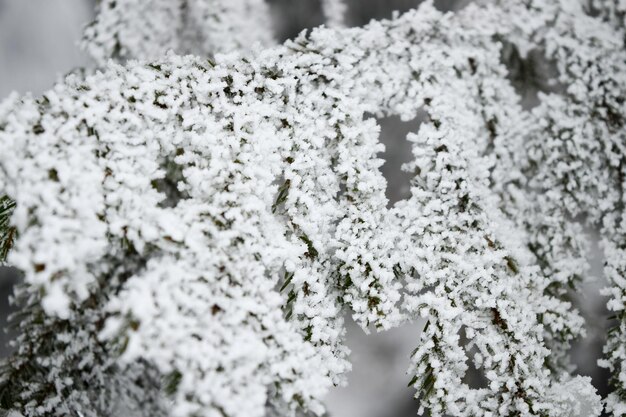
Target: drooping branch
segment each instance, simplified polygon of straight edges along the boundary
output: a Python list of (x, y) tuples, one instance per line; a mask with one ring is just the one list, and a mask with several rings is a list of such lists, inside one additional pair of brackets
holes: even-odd
[[(529, 187), (532, 191), (531, 204), (524, 198), (508, 199), (506, 205), (513, 218), (521, 219), (532, 233), (531, 248), (538, 258), (543, 269), (552, 275), (554, 284), (548, 289), (551, 294), (566, 294), (568, 288), (575, 287), (588, 269), (584, 258), (586, 246), (582, 227), (569, 219), (576, 218), (593, 227), (600, 228), (607, 265), (604, 272), (613, 287), (604, 291), (612, 296), (609, 307), (617, 312), (618, 324), (609, 335), (605, 353), (612, 359), (601, 363), (615, 371), (615, 392), (608, 403), (615, 416), (621, 415), (625, 407), (626, 384), (621, 374), (624, 344), (624, 316), (619, 314), (620, 298), (624, 298), (623, 269), (615, 254), (621, 250), (625, 236), (624, 171), (626, 164), (626, 53), (624, 46), (624, 7), (616, 1), (603, 1), (544, 2), (531, 1), (512, 6), (506, 1), (499, 4), (505, 12), (500, 14), (501, 33), (509, 36), (522, 52), (533, 48), (554, 64), (561, 90), (540, 97), (540, 103), (519, 131), (524, 133), (507, 141), (513, 165), (519, 167), (521, 175), (504, 182), (502, 189)], [(506, 178), (508, 169), (504, 165), (496, 178)], [(611, 24), (600, 24), (590, 13), (598, 15)]]

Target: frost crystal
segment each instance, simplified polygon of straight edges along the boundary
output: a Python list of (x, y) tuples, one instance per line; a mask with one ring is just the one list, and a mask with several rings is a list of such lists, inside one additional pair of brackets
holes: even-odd
[[(609, 306), (620, 319), (608, 342), (604, 364), (614, 372), (616, 389), (606, 403), (615, 416), (624, 415), (625, 256), (624, 181), (626, 57), (618, 8), (609, 7), (592, 18), (577, 0), (477, 2), (454, 14), (442, 14), (429, 2), (401, 16), (352, 29), (318, 29), (271, 49), (206, 58), (163, 53), (167, 50), (207, 54), (250, 46), (249, 39), (236, 37), (249, 17), (267, 13), (261, 1), (124, 2), (102, 1), (97, 22), (86, 30), (87, 47), (98, 60), (140, 58), (123, 66), (110, 62), (104, 71), (82, 78), (72, 75), (39, 98), (10, 96), (0, 107), (0, 186), (16, 204), (3, 203), (1, 214), (20, 235), (7, 259), (26, 274), (19, 296), (26, 318), (0, 385), (10, 406), (28, 416), (67, 415), (72, 409), (89, 416), (112, 414), (230, 417), (323, 413), (322, 396), (349, 371), (343, 316), (347, 311), (365, 329), (387, 329), (424, 315), (428, 320), (408, 370), (422, 406), (434, 416), (598, 416), (602, 407), (588, 378), (573, 376), (566, 352), (572, 339), (584, 334), (582, 319), (565, 297), (586, 273), (586, 244), (575, 217), (602, 228), (607, 264)], [(410, 137), (414, 159), (404, 168), (413, 175), (410, 198), (388, 209), (380, 166), (379, 128), (368, 114), (413, 117), (423, 110), (429, 117)], [(537, 50), (554, 66), (556, 91), (540, 95), (538, 107), (525, 111), (506, 74), (506, 49), (524, 57)], [(339, 26), (344, 2), (324, 2), (329, 25)], [(482, 373), (487, 385), (471, 388), (465, 377), (470, 364)], [(150, 26), (166, 18), (170, 25)]]

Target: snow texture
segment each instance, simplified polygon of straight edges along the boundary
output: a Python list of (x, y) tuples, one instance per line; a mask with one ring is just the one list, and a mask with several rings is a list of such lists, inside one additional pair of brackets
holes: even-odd
[[(274, 48), (202, 57), (251, 45), (245, 37), (224, 41), (224, 33), (240, 33), (251, 6), (266, 10), (262, 1), (186, 2), (186, 10), (176, 2), (154, 1), (150, 3), (102, 1), (96, 23), (86, 30), (86, 46), (98, 60), (140, 58), (122, 65), (110, 62), (103, 71), (84, 77), (72, 75), (39, 98), (11, 96), (0, 105), (0, 188), (17, 203), (10, 222), (20, 233), (8, 261), (24, 271), (26, 284), (20, 296), (32, 306), (7, 374), (15, 380), (15, 407), (28, 416), (65, 415), (74, 409), (89, 417), (108, 413), (121, 403), (140, 415), (259, 417), (295, 413), (323, 414), (321, 399), (331, 386), (343, 384), (349, 369), (343, 315), (347, 310), (364, 330), (385, 330), (422, 317), (429, 321), (411, 358), (410, 374), (422, 407), (435, 416), (598, 416), (602, 407), (589, 378), (574, 376), (566, 354), (570, 341), (584, 334), (582, 318), (567, 300), (566, 288), (577, 285), (586, 272), (585, 244), (574, 216), (602, 227), (610, 287), (606, 292), (620, 321), (608, 340), (605, 365), (614, 371), (616, 391), (606, 401), (615, 416), (624, 415), (625, 255), (624, 182), (626, 57), (619, 4), (592, 18), (580, 1), (479, 1), (454, 14), (438, 12), (429, 1), (409, 13), (354, 29), (318, 29)], [(387, 208), (377, 123), (366, 115), (398, 115), (408, 121), (424, 110), (429, 119), (407, 138), (412, 143), (413, 160), (404, 167), (413, 174), (410, 198)], [(540, 96), (540, 104), (530, 112), (522, 109), (501, 55), (504, 41), (522, 54), (539, 49), (555, 65), (562, 90)], [(223, 5), (217, 25), (188, 34), (196, 16), (211, 21), (212, 3)], [(483, 373), (487, 385), (477, 389), (464, 382), (469, 362)], [(38, 357), (35, 377), (24, 366), (34, 350), (47, 353)], [(343, 3), (329, 0), (326, 13), (337, 18)], [(190, 43), (199, 56), (180, 56), (166, 50), (185, 52)]]

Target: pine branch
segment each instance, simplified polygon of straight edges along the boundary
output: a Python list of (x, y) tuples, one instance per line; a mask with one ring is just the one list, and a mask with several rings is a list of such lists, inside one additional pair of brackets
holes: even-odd
[[(5, 148), (0, 156), (1, 185), (20, 188), (18, 206), (29, 216), (14, 258), (26, 277), (23, 330), (9, 373), (19, 383), (3, 397), (30, 416), (66, 413), (69, 406), (90, 408), (95, 396), (110, 405), (119, 394), (97, 384), (132, 363), (147, 382), (121, 376), (121, 387), (140, 387), (129, 403), (159, 406), (155, 392), (163, 388), (169, 414), (247, 417), (277, 405), (306, 414), (324, 412), (319, 398), (332, 386), (342, 384), (348, 364), (343, 311), (350, 311), (361, 326), (385, 329), (427, 314), (430, 322), (414, 355), (412, 381), (433, 416), (503, 415), (569, 417), (586, 401), (597, 415), (599, 401), (587, 379), (569, 376), (564, 359), (569, 342), (583, 331), (579, 315), (564, 299), (565, 286), (576, 284), (583, 247), (566, 215), (586, 214), (591, 224), (603, 224), (610, 241), (623, 215), (623, 141), (625, 56), (612, 28), (575, 7), (563, 9), (560, 2), (505, 1), (468, 7), (457, 14), (441, 14), (429, 2), (403, 16), (351, 30), (321, 29), (250, 57), (224, 55), (213, 61), (198, 57), (169, 55), (149, 64), (134, 62), (83, 78), (71, 76), (37, 101), (28, 97), (0, 106), (0, 125)], [(156, 2), (149, 11), (132, 1), (109, 2), (87, 34), (100, 59), (154, 58), (185, 39), (178, 2)], [(409, 119), (425, 108), (430, 118), (410, 140), (414, 143), (412, 198), (388, 211), (380, 165), (378, 127), (366, 114), (397, 114)], [(519, 51), (535, 46), (556, 62), (561, 78), (573, 88), (546, 96), (532, 113), (523, 110), (500, 61), (500, 43), (493, 38), (517, 42)], [(463, 329), (481, 353), (472, 358), (490, 382), (485, 389), (472, 390), (462, 382), (470, 348), (458, 340)], [(167, 16), (168, 22), (147, 36), (123, 36), (128, 29)], [(5, 222), (4, 245), (15, 239)], [(71, 388), (87, 381), (97, 392)], [(15, 203), (5, 200), (6, 222)], [(611, 278), (619, 288), (620, 273)]]
[(8, 254), (13, 245), (16, 235), (16, 229), (10, 225), (10, 218), (14, 208), (15, 208), (15, 202), (6, 196), (2, 196), (0, 199), (0, 264), (5, 262)]

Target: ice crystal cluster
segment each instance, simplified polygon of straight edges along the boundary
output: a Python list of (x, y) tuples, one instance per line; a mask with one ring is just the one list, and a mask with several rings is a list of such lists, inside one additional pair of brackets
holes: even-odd
[[(1, 251), (25, 276), (15, 295), (20, 307), (16, 353), (2, 367), (0, 406), (29, 416), (108, 415), (243, 417), (325, 413), (321, 398), (333, 386), (344, 384), (349, 365), (343, 316), (348, 313), (365, 329), (385, 330), (424, 316), (428, 320), (410, 360), (409, 378), (422, 408), (434, 416), (598, 416), (603, 407), (588, 378), (576, 376), (567, 356), (570, 342), (584, 335), (584, 321), (567, 296), (588, 274), (584, 225), (600, 229), (610, 287), (604, 290), (617, 320), (608, 337), (603, 365), (612, 370), (614, 391), (604, 403), (613, 416), (626, 416), (626, 224), (624, 203), (626, 135), (626, 59), (623, 4), (617, 1), (512, 0), (476, 2), (453, 14), (440, 12), (428, 1), (415, 10), (359, 28), (343, 28), (344, 2), (324, 1), (329, 27), (316, 29), (280, 46), (250, 50), (250, 37), (271, 43), (266, 3), (251, 0), (123, 1), (101, 1), (97, 21), (86, 30), (86, 47), (100, 63), (112, 58), (97, 74), (70, 76), (40, 97), (12, 95), (0, 105), (0, 188), (8, 197), (0, 201)], [(428, 117), (409, 137), (414, 159), (403, 168), (412, 175), (410, 198), (388, 207), (381, 171), (379, 128), (371, 115), (398, 115), (408, 120), (424, 111)], [(516, 65), (533, 57), (549, 65), (549, 91), (539, 94), (537, 107), (525, 109), (511, 79)], [(471, 366), (487, 381), (482, 387), (470, 386), (465, 377)], [(259, 33), (242, 35), (243, 26)]]

